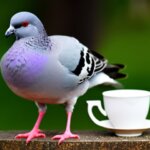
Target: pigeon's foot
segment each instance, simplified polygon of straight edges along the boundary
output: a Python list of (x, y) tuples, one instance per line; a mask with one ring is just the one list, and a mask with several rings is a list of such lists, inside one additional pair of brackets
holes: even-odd
[(31, 140), (35, 138), (40, 138), (38, 137), (43, 138), (45, 138), (47, 136), (44, 134), (40, 132), (42, 131), (38, 130), (31, 130), (30, 132), (22, 134), (17, 134), (19, 135), (15, 136), (16, 139), (25, 138), (27, 139), (26, 142), (27, 145)]
[(74, 138), (79, 139), (81, 138), (76, 134), (72, 134), (71, 132), (66, 132), (68, 131), (64, 132), (64, 134), (57, 135), (53, 137), (52, 136), (52, 140), (59, 140), (58, 144), (60, 144), (65, 140), (70, 138)]

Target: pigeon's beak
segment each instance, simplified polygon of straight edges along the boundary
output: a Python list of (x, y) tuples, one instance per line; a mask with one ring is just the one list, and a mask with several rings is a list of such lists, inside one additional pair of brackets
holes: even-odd
[(14, 34), (15, 28), (14, 27), (10, 25), (10, 26), (5, 33), (5, 36), (8, 37), (13, 34)]

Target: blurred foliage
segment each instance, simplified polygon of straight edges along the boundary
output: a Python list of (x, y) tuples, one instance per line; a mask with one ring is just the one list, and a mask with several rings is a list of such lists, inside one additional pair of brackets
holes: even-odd
[[(75, 2), (67, 0), (59, 1), (51, 0), (47, 1), (23, 0), (21, 1), (17, 0), (9, 1), (5, 0), (0, 2), (0, 55), (1, 57), (12, 44), (16, 38), (12, 37), (8, 39), (4, 38), (4, 34), (9, 25), (9, 20), (13, 14), (19, 11), (30, 11), (37, 14), (43, 22), (49, 34), (64, 34), (76, 37), (89, 47), (93, 49), (96, 49), (104, 55), (108, 59), (110, 63), (121, 63), (126, 65), (126, 68), (122, 71), (128, 74), (128, 78), (120, 81), (124, 86), (124, 88), (133, 89), (131, 88), (149, 90), (149, 79), (150, 71), (149, 67), (150, 61), (149, 57), (150, 55), (150, 14), (149, 10), (150, 5), (148, 0), (105, 0), (107, 1), (97, 0), (77, 1)], [(0, 83), (1, 87), (0, 98), (1, 102), (0, 109), (0, 129), (2, 130), (31, 129), (37, 117), (37, 109), (33, 102), (24, 100), (12, 93), (4, 82), (0, 75)], [(114, 89), (113, 87), (99, 86), (89, 90), (84, 96), (80, 97), (75, 107), (72, 120), (72, 128), (76, 130), (83, 130), (88, 129), (97, 130), (102, 129), (91, 122), (88, 116), (86, 100), (93, 99), (102, 99), (101, 93), (106, 90)], [(41, 125), (41, 129), (49, 129), (62, 130), (65, 128), (66, 118), (64, 108), (60, 105), (49, 105), (47, 113)], [(94, 108), (94, 114), (100, 119), (107, 119), (100, 114), (97, 108)]]

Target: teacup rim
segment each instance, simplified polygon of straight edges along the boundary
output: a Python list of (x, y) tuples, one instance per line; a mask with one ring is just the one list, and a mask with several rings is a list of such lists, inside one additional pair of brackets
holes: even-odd
[[(138, 89), (114, 89), (116, 90), (111, 90), (105, 91), (101, 94), (106, 97), (117, 98), (130, 98), (131, 97), (132, 98), (136, 97), (134, 98), (139, 97), (143, 97), (150, 96), (150, 91)], [(114, 92), (128, 92), (128, 94), (120, 95), (119, 93), (118, 95)], [(135, 92), (138, 94), (134, 95), (136, 94), (131, 94), (131, 92)], [(130, 91), (130, 95), (129, 93)]]

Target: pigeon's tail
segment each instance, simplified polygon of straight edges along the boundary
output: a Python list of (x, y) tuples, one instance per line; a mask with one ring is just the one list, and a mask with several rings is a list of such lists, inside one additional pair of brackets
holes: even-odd
[(103, 72), (101, 72), (97, 74), (89, 80), (90, 82), (89, 88), (91, 88), (95, 86), (103, 84), (107, 85), (111, 85), (117, 88), (122, 88), (122, 85), (117, 81), (110, 77), (105, 73)]
[(114, 64), (116, 65), (107, 65), (107, 67), (101, 72), (97, 74), (92, 78), (90, 80), (90, 88), (95, 86), (98, 85), (103, 84), (107, 85), (111, 85), (115, 87), (116, 88), (123, 88), (123, 85), (114, 79), (124, 78), (128, 75), (118, 72), (125, 67), (123, 66), (125, 65), (118, 64)]
[(108, 64), (107, 67), (102, 71), (110, 77), (110, 78), (117, 79), (123, 78), (127, 77), (127, 75), (123, 73), (118, 72), (125, 67), (124, 65), (120, 64), (115, 64), (111, 65), (113, 64)]

